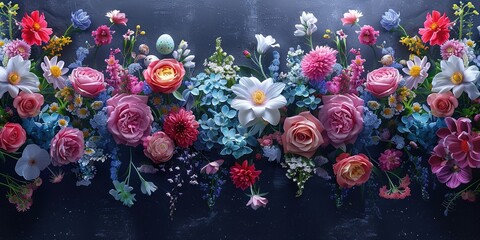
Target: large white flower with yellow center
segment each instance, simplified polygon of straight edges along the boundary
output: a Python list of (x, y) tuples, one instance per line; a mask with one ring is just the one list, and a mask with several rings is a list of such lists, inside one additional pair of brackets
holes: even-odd
[(31, 63), (30, 60), (24, 60), (19, 54), (9, 60), (6, 68), (0, 66), (0, 98), (3, 98), (4, 93), (8, 91), (11, 97), (13, 98), (17, 96), (20, 90), (30, 93), (35, 92), (40, 92), (38, 87), (40, 83), (38, 77), (34, 74), (30, 72)]
[(450, 56), (447, 61), (443, 60), (441, 62), (441, 68), (442, 72), (438, 73), (433, 79), (432, 84), (432, 92), (436, 92), (443, 93), (447, 92), (451, 90), (456, 98), (459, 98), (463, 92), (467, 93), (469, 98), (473, 100), (480, 97), (480, 93), (475, 83), (480, 75), (480, 70), (475, 66), (469, 66), (466, 70), (462, 59), (458, 57), (454, 56)]
[(240, 124), (243, 126), (249, 127), (261, 122), (265, 121), (273, 125), (277, 125), (280, 120), (280, 111), (278, 109), (286, 105), (286, 98), (281, 93), (285, 87), (285, 83), (273, 83), (273, 79), (269, 78), (261, 82), (255, 77), (242, 77), (239, 82), (239, 84), (232, 86), (232, 91), (236, 94), (236, 98), (232, 100), (231, 107), (239, 111), (238, 115)]

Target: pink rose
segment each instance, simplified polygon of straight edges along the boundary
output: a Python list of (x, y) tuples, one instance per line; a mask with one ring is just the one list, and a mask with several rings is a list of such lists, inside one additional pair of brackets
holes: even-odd
[(144, 154), (156, 164), (160, 164), (166, 162), (172, 158), (174, 152), (175, 146), (173, 140), (168, 137), (164, 132), (159, 131), (150, 136), (143, 139)]
[(450, 91), (449, 91), (445, 93), (431, 93), (427, 98), (427, 102), (431, 109), (432, 115), (436, 116), (437, 117), (448, 117), (452, 116), (456, 107), (458, 107), (458, 101)]
[(44, 99), (43, 95), (36, 93), (27, 93), (23, 91), (22, 91), (15, 98), (13, 102), (13, 106), (17, 109), (18, 115), (22, 118), (34, 117), (38, 115), (40, 111), (41, 107), (44, 103)]
[(54, 137), (51, 141), (50, 146), (50, 155), (52, 159), (52, 164), (55, 166), (60, 166), (75, 162), (76, 162), (83, 156), (84, 152), (84, 139), (83, 132), (78, 129), (74, 128), (67, 127), (60, 130)]
[(174, 59), (164, 59), (151, 62), (148, 67), (143, 73), (145, 80), (154, 92), (167, 93), (172, 93), (175, 91), (181, 86), (183, 78), (185, 74), (185, 70), (183, 64)]
[(372, 71), (367, 74), (366, 87), (367, 91), (368, 91), (376, 97), (381, 98), (392, 94), (395, 92), (402, 77), (397, 69), (392, 67), (383, 67)]
[(324, 105), (319, 114), (319, 119), (325, 129), (325, 141), (323, 145), (327, 145), (330, 141), (333, 146), (337, 148), (346, 144), (355, 142), (359, 133), (363, 130), (363, 100), (352, 94), (346, 94), (344, 95), (335, 95), (323, 96), (322, 98)]
[(76, 93), (80, 94), (81, 96), (90, 98), (94, 98), (100, 94), (101, 92), (105, 91), (105, 86), (104, 77), (103, 73), (91, 68), (87, 67), (79, 67), (74, 69), (69, 77), (69, 78)]
[(360, 185), (368, 181), (370, 175), (372, 170), (373, 164), (369, 161), (368, 157), (362, 154), (351, 156), (348, 154), (342, 154), (336, 159), (337, 161), (333, 166), (334, 173), (336, 176), (336, 180), (340, 187), (345, 188), (349, 188)]
[(296, 116), (286, 118), (284, 124), (284, 133), (282, 136), (282, 140), (285, 153), (293, 153), (309, 158), (313, 156), (319, 146), (324, 143), (322, 132), (324, 128), (321, 122), (316, 118), (308, 111), (305, 111)]
[(16, 123), (6, 123), (0, 131), (0, 148), (3, 149), (8, 152), (14, 152), (16, 151), (25, 143), (26, 139), (26, 133), (25, 131), (20, 124)]
[(150, 109), (147, 104), (148, 98), (147, 96), (121, 94), (118, 94), (107, 100), (107, 112), (108, 116), (107, 125), (108, 130), (112, 134), (114, 139), (117, 144), (124, 144), (128, 146), (136, 146), (142, 142), (142, 139), (150, 135), (151, 129), (151, 124), (153, 121), (153, 117)]

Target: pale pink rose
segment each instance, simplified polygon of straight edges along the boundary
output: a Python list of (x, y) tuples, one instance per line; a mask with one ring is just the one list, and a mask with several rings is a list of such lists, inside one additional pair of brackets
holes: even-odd
[(87, 67), (79, 67), (74, 69), (69, 77), (69, 78), (76, 93), (77, 93), (84, 97), (93, 98), (97, 97), (101, 92), (105, 91), (106, 84), (104, 81), (104, 77), (103, 73), (91, 68)]
[(109, 12), (107, 12), (106, 16), (109, 18), (110, 22), (114, 23), (115, 24), (127, 25), (128, 20), (125, 13), (123, 13), (118, 10), (113, 10)]
[(211, 175), (209, 174), (214, 174), (218, 171), (220, 167), (224, 162), (223, 158), (218, 160), (216, 160), (207, 164), (203, 167), (201, 168), (201, 172), (204, 173)]
[(402, 77), (397, 69), (392, 67), (383, 67), (372, 71), (367, 74), (366, 87), (367, 91), (368, 91), (373, 95), (378, 98), (380, 98), (391, 95), (395, 92)]
[(185, 70), (182, 63), (174, 59), (162, 59), (151, 62), (148, 66), (143, 72), (143, 76), (153, 92), (166, 93), (172, 93), (178, 89), (181, 86), (183, 78), (185, 74)]
[(252, 209), (256, 210), (260, 207), (266, 207), (266, 206), (268, 203), (268, 199), (260, 196), (261, 195), (252, 195), (249, 201), (248, 201), (246, 206), (251, 206), (252, 208)]
[(340, 187), (345, 188), (349, 188), (360, 185), (368, 181), (370, 175), (372, 170), (373, 164), (371, 163), (366, 155), (362, 154), (351, 156), (348, 154), (342, 154), (336, 159), (337, 161), (333, 166), (334, 173), (336, 176), (336, 180)]
[(348, 10), (348, 12), (344, 13), (343, 18), (341, 18), (342, 24), (345, 25), (352, 25), (356, 24), (363, 15), (360, 11), (356, 10)]
[(156, 164), (160, 164), (169, 161), (172, 157), (174, 153), (175, 147), (173, 140), (168, 137), (164, 132), (159, 131), (150, 136), (143, 139), (144, 154)]
[(305, 157), (310, 158), (314, 155), (318, 147), (324, 143), (324, 140), (322, 136), (322, 132), (324, 128), (321, 122), (316, 118), (308, 111), (305, 111), (296, 116), (286, 118), (284, 124), (284, 133), (282, 136), (282, 140), (285, 153), (294, 153)]
[(153, 117), (150, 108), (147, 104), (148, 98), (147, 96), (121, 94), (117, 94), (107, 100), (107, 115), (108, 113), (107, 127), (117, 144), (124, 144), (128, 146), (136, 146), (141, 143), (143, 138), (149, 136), (151, 129), (151, 125), (153, 121)]
[(36, 93), (29, 93), (22, 91), (15, 98), (13, 102), (13, 105), (17, 110), (18, 115), (22, 118), (34, 117), (38, 115), (40, 111), (41, 107), (44, 103), (44, 99), (43, 95)]
[(427, 102), (431, 109), (432, 116), (433, 115), (437, 117), (448, 117), (452, 116), (454, 112), (456, 107), (458, 107), (458, 101), (452, 93), (453, 92), (449, 91), (445, 93), (431, 93), (427, 98)]
[(352, 94), (345, 94), (343, 95), (333, 95), (323, 96), (322, 98), (324, 105), (319, 113), (319, 119), (325, 129), (324, 134), (324, 146), (330, 143), (337, 148), (349, 143), (353, 143), (356, 141), (358, 134), (363, 130), (363, 100)]
[(52, 164), (55, 166), (59, 166), (68, 164), (76, 162), (83, 156), (84, 152), (84, 139), (83, 132), (78, 129), (74, 128), (67, 127), (60, 130), (54, 137), (51, 141), (50, 146), (50, 155), (52, 159)]
[(8, 152), (14, 152), (16, 151), (25, 143), (26, 139), (26, 133), (25, 131), (20, 124), (16, 123), (6, 123), (0, 130), (0, 148)]

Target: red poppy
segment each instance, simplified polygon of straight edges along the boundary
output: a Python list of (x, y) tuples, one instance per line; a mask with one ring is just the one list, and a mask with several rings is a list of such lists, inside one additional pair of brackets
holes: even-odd
[(256, 170), (254, 164), (250, 165), (249, 165), (247, 160), (244, 160), (242, 164), (242, 165), (235, 163), (235, 165), (230, 168), (230, 172), (231, 178), (235, 186), (244, 190), (246, 189), (255, 183), (257, 179), (258, 179), (261, 172), (260, 170)]
[(47, 22), (45, 21), (45, 17), (43, 13), (41, 15), (39, 11), (33, 11), (30, 16), (26, 13), (21, 22), (22, 30), (22, 36), (21, 34), (22, 39), (30, 45), (40, 45), (44, 42), (49, 42), (50, 36), (53, 32), (51, 28), (47, 28)]
[(422, 37), (422, 41), (426, 44), (429, 40), (431, 45), (440, 45), (449, 39), (450, 25), (451, 24), (449, 19), (445, 13), (441, 16), (439, 12), (434, 10), (431, 15), (429, 12), (424, 23), (424, 28), (419, 28), (419, 33)]

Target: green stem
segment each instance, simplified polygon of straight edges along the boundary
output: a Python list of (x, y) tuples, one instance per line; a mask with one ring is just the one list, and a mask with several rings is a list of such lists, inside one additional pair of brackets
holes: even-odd
[(132, 161), (132, 148), (129, 148), (130, 154), (130, 161), (129, 165), (128, 172), (126, 180), (126, 185), (129, 185), (130, 177), (131, 173)]
[(312, 35), (310, 35), (308, 41), (309, 39), (309, 45), (312, 51), (313, 50), (314, 50), (313, 46)]
[(403, 26), (399, 25), (399, 27), (405, 37), (408, 37), (408, 35), (406, 31)]
[(10, 14), (8, 15), (9, 29), (9, 33), (10, 39), (13, 39), (13, 34), (12, 19), (12, 15)]
[(63, 36), (65, 37), (68, 36), (69, 32), (73, 27), (73, 24), (71, 24), (66, 30)]
[(263, 69), (262, 62), (262, 54), (260, 54), (258, 61), (258, 67), (259, 67), (264, 78), (267, 79), (267, 77)]
[(19, 158), (12, 155), (3, 151), (0, 151), (0, 154), (5, 155), (16, 160), (20, 159)]

